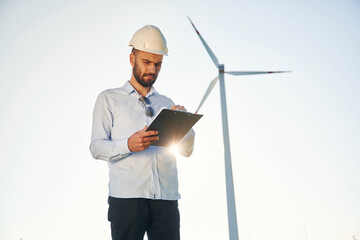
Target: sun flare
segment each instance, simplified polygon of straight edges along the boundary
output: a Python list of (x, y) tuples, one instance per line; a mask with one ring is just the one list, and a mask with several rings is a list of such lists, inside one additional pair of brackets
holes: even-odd
[(178, 154), (179, 150), (179, 149), (178, 145), (174, 144), (175, 145), (170, 146), (169, 151), (173, 154)]

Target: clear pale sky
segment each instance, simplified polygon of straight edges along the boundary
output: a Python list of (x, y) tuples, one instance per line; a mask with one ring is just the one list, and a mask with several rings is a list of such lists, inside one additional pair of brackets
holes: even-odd
[[(35, 1), (2, 1), (0, 3), (0, 153), (0, 240), (7, 240), (79, 240), (110, 239), (110, 228), (106, 218), (108, 173), (106, 162), (92, 159), (88, 149), (90, 142), (92, 110), (97, 96), (102, 90), (122, 86), (131, 76), (131, 67), (128, 60), (130, 49), (127, 45), (134, 32), (148, 23), (158, 26), (167, 38), (169, 51), (154, 88), (194, 112), (209, 83), (218, 73), (185, 15), (189, 15), (219, 60), (227, 70), (292, 70), (292, 73), (241, 77), (225, 76), (239, 235), (242, 240), (276, 240), (301, 239), (351, 240), (354, 234), (360, 240), (360, 71), (360, 2), (353, 0), (287, 1), (283, 0), (265, 1), (116, 1)], [(195, 125), (196, 137), (195, 150), (190, 158), (178, 157), (180, 189), (181, 233), (183, 239), (204, 239), (211, 240), (228, 239), (223, 149), (219, 89), (217, 85), (199, 112), (205, 116)]]

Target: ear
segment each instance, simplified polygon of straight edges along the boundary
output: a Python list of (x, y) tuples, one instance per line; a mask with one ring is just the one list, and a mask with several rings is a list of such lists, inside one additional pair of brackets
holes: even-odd
[(134, 67), (135, 59), (135, 55), (132, 53), (130, 53), (129, 58), (131, 66)]

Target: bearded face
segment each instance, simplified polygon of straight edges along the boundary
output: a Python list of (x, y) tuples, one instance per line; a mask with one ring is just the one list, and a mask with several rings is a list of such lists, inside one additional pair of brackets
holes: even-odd
[(132, 68), (133, 75), (137, 82), (142, 86), (147, 88), (152, 86), (155, 82), (160, 71), (163, 57), (164, 56), (136, 50), (132, 53), (133, 69)]
[(133, 74), (138, 83), (144, 87), (151, 87), (155, 82), (157, 78), (158, 74), (152, 73), (146, 73), (142, 72), (136, 60), (133, 68)]

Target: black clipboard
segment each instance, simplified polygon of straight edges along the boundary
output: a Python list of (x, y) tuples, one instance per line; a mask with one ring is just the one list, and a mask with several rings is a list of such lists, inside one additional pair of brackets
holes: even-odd
[(154, 130), (158, 131), (159, 140), (151, 145), (158, 146), (168, 147), (179, 142), (203, 115), (198, 114), (194, 114), (187, 112), (172, 110), (163, 108), (157, 115), (145, 131)]

